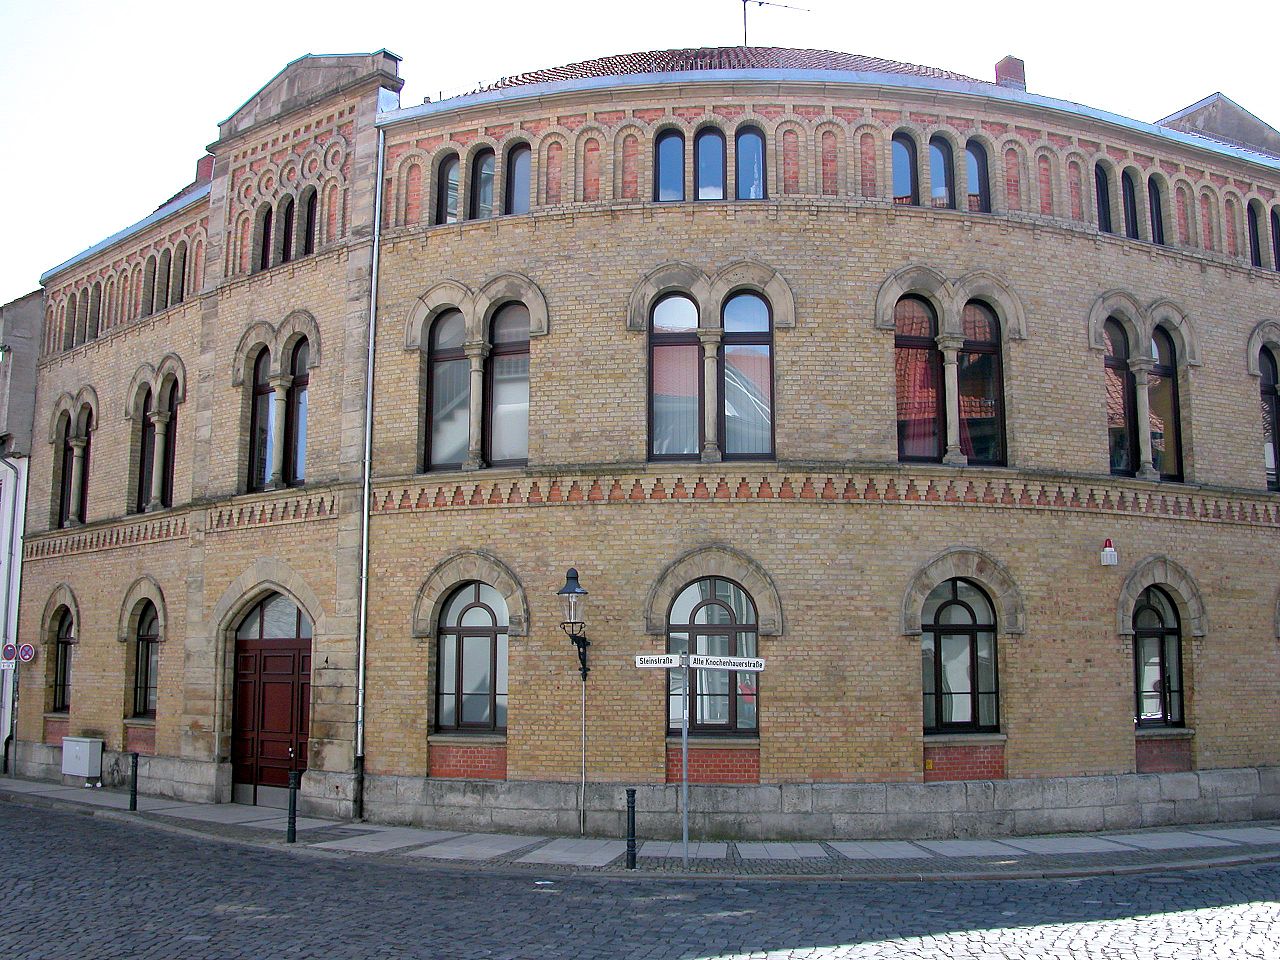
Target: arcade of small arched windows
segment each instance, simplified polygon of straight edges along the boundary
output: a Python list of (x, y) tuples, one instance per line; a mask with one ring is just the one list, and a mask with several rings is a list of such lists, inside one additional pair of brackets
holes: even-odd
[(611, 200), (656, 202), (760, 200), (790, 196), (849, 198), (980, 214), (1055, 218), (1157, 245), (1224, 255), (1260, 269), (1280, 270), (1280, 206), (1272, 191), (1187, 164), (1053, 132), (1030, 133), (1009, 123), (975, 122), (971, 128), (887, 125), (860, 110), (837, 109), (819, 116), (770, 110), (767, 118), (744, 107), (718, 107), (691, 121), (687, 109), (647, 121), (627, 117), (610, 129), (590, 124), (573, 129), (539, 123), (513, 130), (506, 138), (447, 139), (430, 152), (412, 143), (391, 144), (385, 226), (440, 225), (529, 212), (533, 208)]
[(74, 285), (51, 299), (46, 311), (44, 354), (66, 351), (95, 340), (117, 326), (163, 311), (186, 301), (203, 283), (204, 236), (202, 232), (189, 233), (183, 239), (129, 258), (123, 266)]

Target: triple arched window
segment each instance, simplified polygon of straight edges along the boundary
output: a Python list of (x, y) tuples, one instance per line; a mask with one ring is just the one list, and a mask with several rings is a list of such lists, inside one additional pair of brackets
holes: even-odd
[(995, 616), (991, 602), (982, 589), (964, 578), (953, 578), (936, 586), (925, 600), (921, 617), (922, 684), (924, 733), (973, 732), (995, 732), (999, 729), (998, 681)]
[(744, 459), (768, 459), (774, 456), (774, 432), (772, 315), (768, 300), (754, 291), (738, 291), (724, 300), (719, 326), (700, 326), (698, 305), (688, 294), (672, 293), (657, 300), (651, 309), (649, 327), (649, 460)]
[(978, 300), (969, 301), (962, 310), (960, 334), (941, 333), (935, 308), (918, 296), (905, 296), (895, 305), (895, 372), (898, 451), (899, 461), (966, 463), (976, 465), (1002, 465), (1006, 459), (1000, 322), (991, 307)]
[[(757, 657), (758, 628), (755, 604), (747, 592), (731, 580), (718, 577), (708, 577), (688, 584), (674, 599), (667, 617), (667, 652), (674, 654), (690, 653), (726, 657)], [(759, 728), (758, 673), (715, 670), (690, 670), (689, 729), (691, 733), (756, 735)], [(668, 706), (668, 732), (680, 732), (684, 705), (681, 671), (669, 671)]]
[(530, 314), (526, 304), (511, 300), (492, 313), (485, 342), (468, 344), (465, 316), (455, 307), (440, 312), (430, 325), (426, 364), (426, 419), (424, 465), (429, 470), (525, 465), (528, 461), (529, 409)]
[[(698, 131), (693, 142), (694, 194), (696, 200), (722, 200), (726, 198), (728, 174), (725, 135), (719, 128), (708, 126)], [(767, 176), (764, 132), (754, 126), (744, 126), (735, 133), (734, 154), (736, 176), (735, 197), (739, 200), (767, 199)], [(658, 134), (654, 144), (654, 200), (658, 202), (684, 201), (685, 197), (685, 137), (679, 130), (669, 129)]]
[(270, 348), (262, 347), (254, 361), (249, 392), (250, 408), (247, 488), (252, 491), (302, 484), (306, 478), (308, 397), (309, 389), (310, 343), (304, 336), (294, 343), (289, 353), (288, 374), (272, 374)]
[(508, 608), (503, 596), (491, 586), (482, 582), (469, 582), (456, 589), (445, 604), (439, 619), (435, 701), (435, 729), (442, 731), (473, 732), (481, 733), (506, 731), (508, 708)]
[(256, 253), (252, 263), (256, 272), (315, 253), (318, 222), (318, 190), (313, 186), (307, 186), (296, 198), (290, 193), (277, 200), (275, 208), (266, 203), (259, 207), (256, 217), (254, 243)]

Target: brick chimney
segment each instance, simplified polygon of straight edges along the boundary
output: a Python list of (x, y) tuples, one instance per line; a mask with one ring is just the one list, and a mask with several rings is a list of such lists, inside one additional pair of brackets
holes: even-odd
[(215, 158), (212, 155), (206, 154), (197, 161), (195, 183), (206, 183), (210, 182), (212, 178), (213, 168)]
[(1025, 72), (1025, 65), (1024, 61), (1009, 54), (995, 65), (995, 81), (998, 86), (1011, 88), (1025, 91), (1026, 87)]

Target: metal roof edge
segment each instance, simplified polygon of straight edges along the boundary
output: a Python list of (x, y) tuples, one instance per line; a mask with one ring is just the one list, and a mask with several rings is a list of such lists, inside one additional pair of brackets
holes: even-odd
[(114, 234), (43, 273), (38, 280), (42, 287), (53, 276), (102, 252), (143, 230), (193, 205), (209, 195), (211, 188), (211, 183), (205, 183), (191, 193), (173, 200), (161, 207), (145, 218)]
[(710, 70), (659, 72), (547, 82), (492, 89), (378, 114), (375, 125), (382, 127), (471, 107), (518, 101), (571, 92), (582, 92), (618, 87), (635, 87), (653, 84), (741, 81), (779, 81), (865, 85), (951, 92), (1055, 110), (1106, 123), (1271, 169), (1280, 171), (1280, 160), (1228, 145), (1209, 142), (1196, 136), (1073, 102), (980, 81), (965, 81), (880, 72), (756, 68), (737, 70)]

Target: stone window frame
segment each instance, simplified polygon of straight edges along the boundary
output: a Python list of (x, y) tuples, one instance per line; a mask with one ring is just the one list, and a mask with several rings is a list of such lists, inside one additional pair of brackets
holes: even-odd
[[(1262, 383), (1261, 355), (1263, 350), (1268, 351), (1274, 364), (1280, 369), (1280, 320), (1264, 319), (1255, 325), (1249, 336), (1246, 346), (1246, 371), (1259, 382), (1259, 391), (1263, 404), (1270, 400), (1276, 410), (1275, 421), (1280, 425), (1280, 402), (1276, 400), (1275, 386), (1272, 387), (1272, 393), (1268, 395), (1266, 385)], [(1277, 458), (1277, 468), (1280, 472), (1280, 437), (1273, 436), (1273, 449)], [(1273, 481), (1268, 478), (1267, 485), (1270, 490), (1280, 490), (1280, 478)]]
[(1026, 312), (1016, 291), (997, 274), (983, 269), (971, 271), (953, 280), (926, 264), (912, 264), (893, 272), (882, 283), (876, 294), (873, 324), (876, 329), (896, 333), (895, 309), (904, 296), (922, 299), (933, 308), (938, 320), (937, 343), (945, 365), (943, 395), (946, 416), (942, 463), (955, 466), (968, 466), (968, 458), (961, 449), (958, 385), (958, 360), (965, 343), (963, 320), (965, 306), (975, 301), (987, 307), (994, 313), (1000, 328), (999, 366), (1004, 413), (1002, 426), (1005, 444), (1005, 462), (989, 466), (1014, 466), (1017, 462), (1017, 428), (1009, 421), (1008, 410), (1016, 404), (1010, 396), (1019, 390), (1018, 379), (1009, 375), (1013, 343), (1028, 339)]
[[(701, 454), (689, 458), (703, 462), (719, 462), (722, 458), (719, 417), (722, 373), (719, 359), (723, 340), (723, 310), (725, 302), (737, 293), (750, 292), (762, 297), (770, 309), (774, 339), (772, 359), (776, 365), (777, 331), (796, 327), (796, 300), (791, 286), (780, 272), (760, 261), (744, 259), (732, 262), (710, 276), (689, 262), (673, 261), (656, 266), (633, 288), (628, 301), (626, 325), (628, 332), (644, 333), (648, 342), (652, 309), (665, 297), (676, 294), (690, 298), (698, 309), (697, 335), (703, 349), (702, 434)], [(646, 410), (651, 408), (651, 384), (646, 383)], [(646, 431), (646, 459), (651, 448), (651, 425)], [(778, 398), (775, 393), (773, 404), (775, 423), (777, 418)], [(772, 456), (749, 459), (769, 460)], [(651, 380), (647, 365), (646, 378)]]
[[(55, 401), (50, 419), (49, 444), (55, 447), (52, 458), (50, 529), (79, 526), (87, 521), (87, 499), (92, 461), (92, 438), (98, 432), (100, 404), (93, 386), (85, 385), (73, 396), (66, 391)], [(68, 505), (65, 518), (61, 515), (64, 500)], [(71, 470), (68, 475), (65, 463), (70, 460)]]
[[(176, 409), (186, 401), (186, 377), (185, 366), (178, 354), (168, 353), (155, 365), (145, 362), (135, 371), (127, 391), (123, 416), (130, 429), (128, 482), (126, 492), (125, 513), (151, 512), (172, 507), (176, 453)], [(141, 402), (148, 390), (151, 398), (151, 410), (146, 416), (152, 428), (153, 445), (150, 490), (140, 491), (145, 426)], [(136, 508), (141, 494), (147, 498), (142, 511)]]
[(654, 580), (644, 602), (644, 631), (649, 636), (665, 637), (668, 630), (668, 615), (672, 604), (681, 591), (691, 583), (709, 577), (730, 580), (740, 586), (751, 598), (756, 607), (758, 636), (778, 638), (785, 634), (783, 607), (778, 589), (765, 567), (745, 553), (725, 543), (710, 543), (693, 548), (668, 563)]
[[(239, 392), (241, 429), (238, 456), (238, 493), (269, 491), (285, 487), (284, 450), (289, 393), (293, 378), (290, 367), (297, 345), (305, 338), (308, 346), (307, 371), (309, 380), (323, 360), (321, 333), (315, 317), (303, 308), (289, 312), (276, 326), (265, 320), (254, 321), (243, 333), (234, 352), (231, 369), (231, 387)], [(277, 406), (273, 427), (272, 470), (268, 482), (259, 488), (251, 482), (249, 475), (252, 459), (252, 433), (254, 398), (253, 370), (264, 349), (268, 353), (267, 378), (272, 390), (272, 403)]]
[(44, 648), (44, 666), (42, 712), (69, 716), (71, 703), (70, 681), (74, 681), (74, 669), (64, 690), (64, 702), (60, 705), (56, 699), (57, 678), (62, 667), (60, 660), (64, 650), (58, 639), (64, 614), (70, 618), (70, 632), (69, 649), (64, 651), (70, 662), (74, 663), (74, 647), (78, 644), (81, 634), (82, 620), (78, 602), (74, 592), (68, 583), (58, 583), (50, 593), (41, 616), (41, 641)]
[[(532, 340), (549, 334), (549, 309), (547, 299), (535, 281), (522, 273), (507, 272), (490, 278), (476, 292), (460, 281), (449, 279), (438, 282), (416, 298), (406, 318), (404, 351), (419, 353), (418, 389), (419, 407), (416, 449), (417, 465), (420, 472), (432, 472), (425, 455), (431, 427), (428, 417), (430, 382), (429, 368), (431, 326), (440, 315), (455, 310), (462, 312), (466, 332), (464, 351), (470, 363), (468, 454), (460, 469), (470, 471), (486, 468), (486, 383), (492, 346), (490, 341), (492, 320), (498, 310), (510, 303), (522, 303), (530, 314), (530, 382), (532, 388), (535, 353)], [(458, 469), (454, 467), (440, 467), (439, 471)]]
[[(1179, 421), (1181, 477), (1162, 479), (1152, 463), (1150, 430), (1139, 428), (1137, 438), (1138, 460), (1136, 478), (1147, 481), (1189, 483), (1194, 482), (1194, 447), (1192, 427), (1192, 369), (1202, 365), (1198, 337), (1191, 318), (1176, 302), (1161, 297), (1144, 305), (1133, 293), (1122, 289), (1113, 289), (1100, 295), (1091, 307), (1086, 321), (1089, 349), (1105, 355), (1106, 349), (1104, 327), (1107, 320), (1114, 319), (1121, 325), (1130, 341), (1129, 367), (1135, 379), (1136, 421), (1140, 426), (1146, 423), (1149, 406), (1147, 390), (1149, 375), (1154, 363), (1151, 357), (1151, 341), (1157, 327), (1169, 335), (1177, 357), (1177, 381), (1175, 395)], [(1105, 399), (1100, 408), (1105, 433)], [(1100, 449), (1108, 449), (1105, 441)]]
[[(924, 623), (922, 602), (921, 644), (922, 656), (926, 637), (933, 640), (935, 675), (935, 711), (940, 710), (942, 662), (941, 651), (941, 634), (966, 634), (968, 641), (970, 668), (968, 695), (972, 698), (971, 719), (960, 723), (938, 723), (931, 726), (926, 718), (923, 732), (925, 736), (976, 735), (1000, 733), (1000, 645), (998, 641), (1000, 618), (994, 614), (995, 606), (988, 592), (974, 580), (964, 576), (944, 579), (931, 590), (926, 599), (945, 586), (966, 583), (981, 593), (993, 612), (992, 623), (981, 623), (975, 612), (973, 624), (946, 625), (936, 622)], [(978, 637), (980, 633), (990, 633), (994, 661), (992, 665), (994, 679), (991, 691), (981, 689), (977, 664)], [(994, 695), (996, 699), (996, 723), (984, 725), (981, 720), (981, 697), (985, 695)], [(954, 597), (943, 599), (938, 608), (955, 603), (970, 607), (958, 596), (959, 586), (951, 586)]]
[[(154, 719), (154, 713), (149, 717), (139, 714), (136, 709), (137, 695), (137, 667), (140, 654), (138, 647), (138, 631), (144, 604), (150, 603), (156, 612), (157, 632), (155, 643), (162, 645), (167, 638), (167, 606), (162, 587), (151, 575), (145, 574), (134, 581), (126, 592), (120, 608), (120, 615), (117, 628), (117, 641), (122, 647), (124, 661), (122, 673), (126, 680), (123, 692), (123, 714), (126, 719)], [(159, 690), (158, 669), (155, 684)]]

